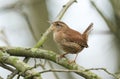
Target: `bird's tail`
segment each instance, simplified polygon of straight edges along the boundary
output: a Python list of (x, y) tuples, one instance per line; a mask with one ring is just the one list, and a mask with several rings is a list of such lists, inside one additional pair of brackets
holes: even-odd
[(91, 23), (83, 33), (84, 34), (90, 34), (88, 33), (92, 30), (93, 24), (94, 23)]
[(86, 40), (87, 42), (88, 38), (88, 34), (91, 32), (93, 25), (93, 23), (91, 23), (83, 33), (82, 35), (85, 41)]

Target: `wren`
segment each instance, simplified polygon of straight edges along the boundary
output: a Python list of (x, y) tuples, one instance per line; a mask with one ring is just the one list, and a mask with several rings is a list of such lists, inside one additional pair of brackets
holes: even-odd
[(63, 57), (67, 54), (76, 54), (76, 56), (74, 60), (71, 62), (75, 62), (75, 61), (77, 57), (79, 52), (80, 53), (84, 48), (88, 48), (88, 44), (87, 44), (89, 32), (90, 32), (93, 26), (93, 23), (90, 24), (87, 28), (82, 34), (77, 31), (74, 30), (69, 27), (68, 25), (61, 21), (56, 21), (52, 23), (53, 36), (54, 40), (58, 45), (60, 48), (60, 50), (61, 48), (64, 52), (66, 52), (59, 57)]

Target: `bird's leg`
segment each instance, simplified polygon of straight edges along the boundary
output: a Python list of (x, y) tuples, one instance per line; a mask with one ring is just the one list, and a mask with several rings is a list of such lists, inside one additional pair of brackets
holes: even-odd
[(61, 58), (65, 57), (66, 54), (69, 54), (67, 53), (65, 53), (61, 55), (57, 58), (56, 62), (57, 61), (58, 62)]
[(76, 58), (77, 60), (78, 53), (77, 53), (74, 60), (68, 62), (71, 63), (76, 63)]
[(65, 54), (60, 55), (60, 58), (65, 57), (66, 54), (69, 54), (67, 53), (63, 53)]
[(77, 58), (78, 54), (79, 53), (77, 53), (74, 60), (73, 61), (75, 62)]

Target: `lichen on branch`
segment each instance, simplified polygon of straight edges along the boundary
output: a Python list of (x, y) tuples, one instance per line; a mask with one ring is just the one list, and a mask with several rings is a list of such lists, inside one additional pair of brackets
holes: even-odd
[(69, 60), (65, 58), (61, 58), (61, 60), (57, 61), (59, 56), (57, 53), (49, 50), (45, 50), (36, 48), (18, 48), (20, 47), (14, 48), (16, 47), (12, 48), (7, 48), (3, 47), (5, 48), (0, 48), (1, 49), (2, 49), (11, 55), (16, 56), (20, 56), (25, 57), (23, 56), (27, 57), (36, 58), (40, 58), (50, 60), (53, 62), (55, 62), (55, 63), (60, 65), (70, 70), (77, 70), (80, 72), (74, 72), (81, 76), (87, 79), (101, 79), (99, 76), (94, 73), (90, 71), (85, 71), (87, 70), (83, 67), (75, 63), (73, 63), (69, 64)]
[[(24, 74), (25, 77), (27, 77), (29, 76), (30, 79), (31, 76), (32, 78), (33, 79), (41, 79), (40, 74), (33, 69), (29, 69), (32, 68), (27, 64), (20, 60), (16, 57), (15, 56), (11, 56), (7, 53), (5, 51), (1, 51), (0, 49), (0, 63), (4, 63), (10, 65), (14, 67), (20, 72), (23, 74)], [(28, 79), (28, 78), (25, 78), (27, 79)]]

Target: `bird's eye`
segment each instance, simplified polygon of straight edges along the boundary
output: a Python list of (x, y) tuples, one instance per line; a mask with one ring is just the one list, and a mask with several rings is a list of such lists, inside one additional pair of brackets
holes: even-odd
[(60, 26), (61, 25), (57, 23), (56, 26)]
[(60, 24), (56, 24), (56, 26), (59, 30), (62, 26)]

